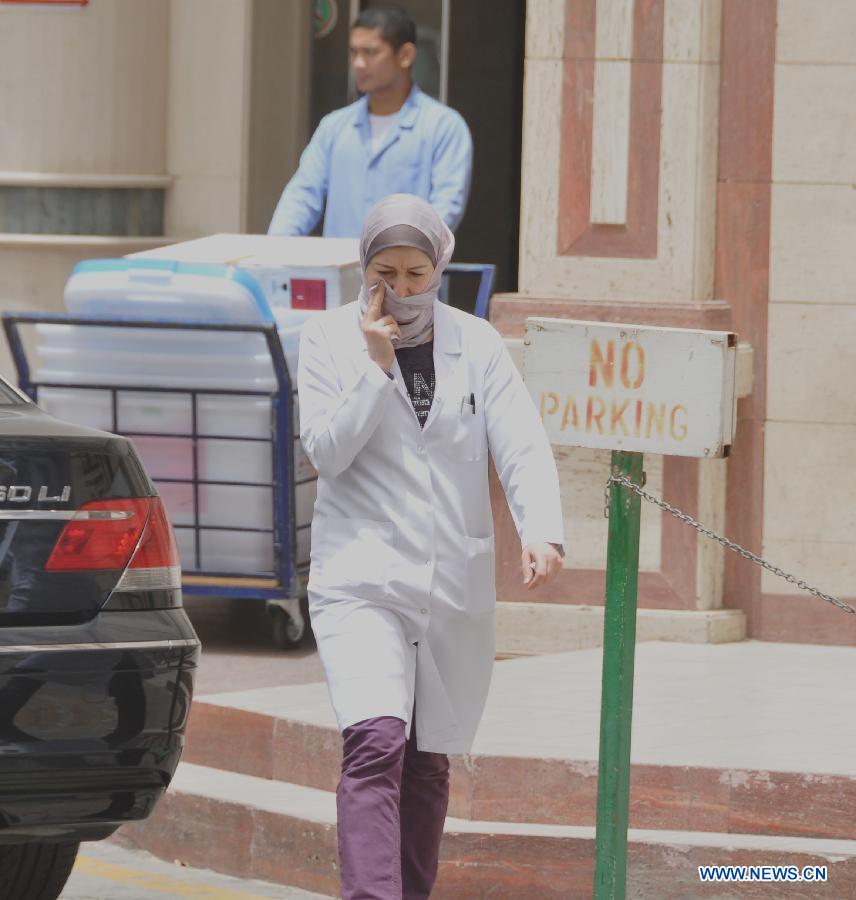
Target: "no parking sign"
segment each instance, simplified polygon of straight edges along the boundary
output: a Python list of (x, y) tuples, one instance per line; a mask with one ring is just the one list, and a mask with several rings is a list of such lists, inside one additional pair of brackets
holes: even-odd
[(523, 351), (525, 380), (553, 444), (710, 458), (726, 456), (733, 438), (735, 419), (736, 334), (723, 332), (529, 317)]

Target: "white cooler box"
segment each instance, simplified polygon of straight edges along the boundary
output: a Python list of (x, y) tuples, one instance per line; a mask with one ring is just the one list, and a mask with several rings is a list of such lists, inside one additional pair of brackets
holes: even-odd
[(361, 287), (358, 239), (229, 234), (216, 235), (132, 254), (128, 259), (169, 261), (187, 264), (219, 264), (231, 266), (253, 278), (261, 292), (273, 310), (314, 311), (334, 308), (356, 299)]
[(240, 324), (264, 324), (274, 322), (271, 307), (255, 280), (246, 273), (233, 267), (222, 265), (188, 264), (160, 259), (156, 260), (123, 258), (88, 260), (76, 265), (64, 289), (65, 307), (71, 315), (110, 315), (128, 317), (152, 317), (172, 319), (196, 319), (201, 321)]

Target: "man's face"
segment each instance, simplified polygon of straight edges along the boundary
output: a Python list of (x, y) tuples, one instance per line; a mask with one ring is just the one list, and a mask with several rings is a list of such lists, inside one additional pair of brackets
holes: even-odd
[(380, 29), (358, 28), (352, 29), (350, 37), (350, 59), (359, 92), (367, 94), (390, 87), (409, 71), (415, 49), (412, 44), (404, 44), (397, 53), (391, 45), (382, 38)]

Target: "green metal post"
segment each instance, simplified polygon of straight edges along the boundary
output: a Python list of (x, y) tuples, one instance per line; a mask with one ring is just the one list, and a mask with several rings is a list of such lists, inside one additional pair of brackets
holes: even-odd
[[(641, 497), (623, 486), (613, 483), (610, 487), (610, 508), (608, 534), (601, 712), (594, 896), (595, 900), (621, 900), (625, 897), (630, 773), (630, 756), (635, 644)], [(634, 452), (612, 451), (612, 475), (625, 475), (638, 485), (642, 483), (643, 454)]]

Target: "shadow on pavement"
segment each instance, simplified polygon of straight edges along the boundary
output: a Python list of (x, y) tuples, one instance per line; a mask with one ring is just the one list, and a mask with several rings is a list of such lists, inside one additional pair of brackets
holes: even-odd
[(284, 651), (275, 646), (271, 633), (271, 623), (263, 601), (194, 596), (185, 598), (184, 605), (204, 648), (195, 688), (196, 697), (207, 694), (281, 685), (298, 684), (325, 680), (311, 633), (306, 638), (305, 645), (293, 650)]

